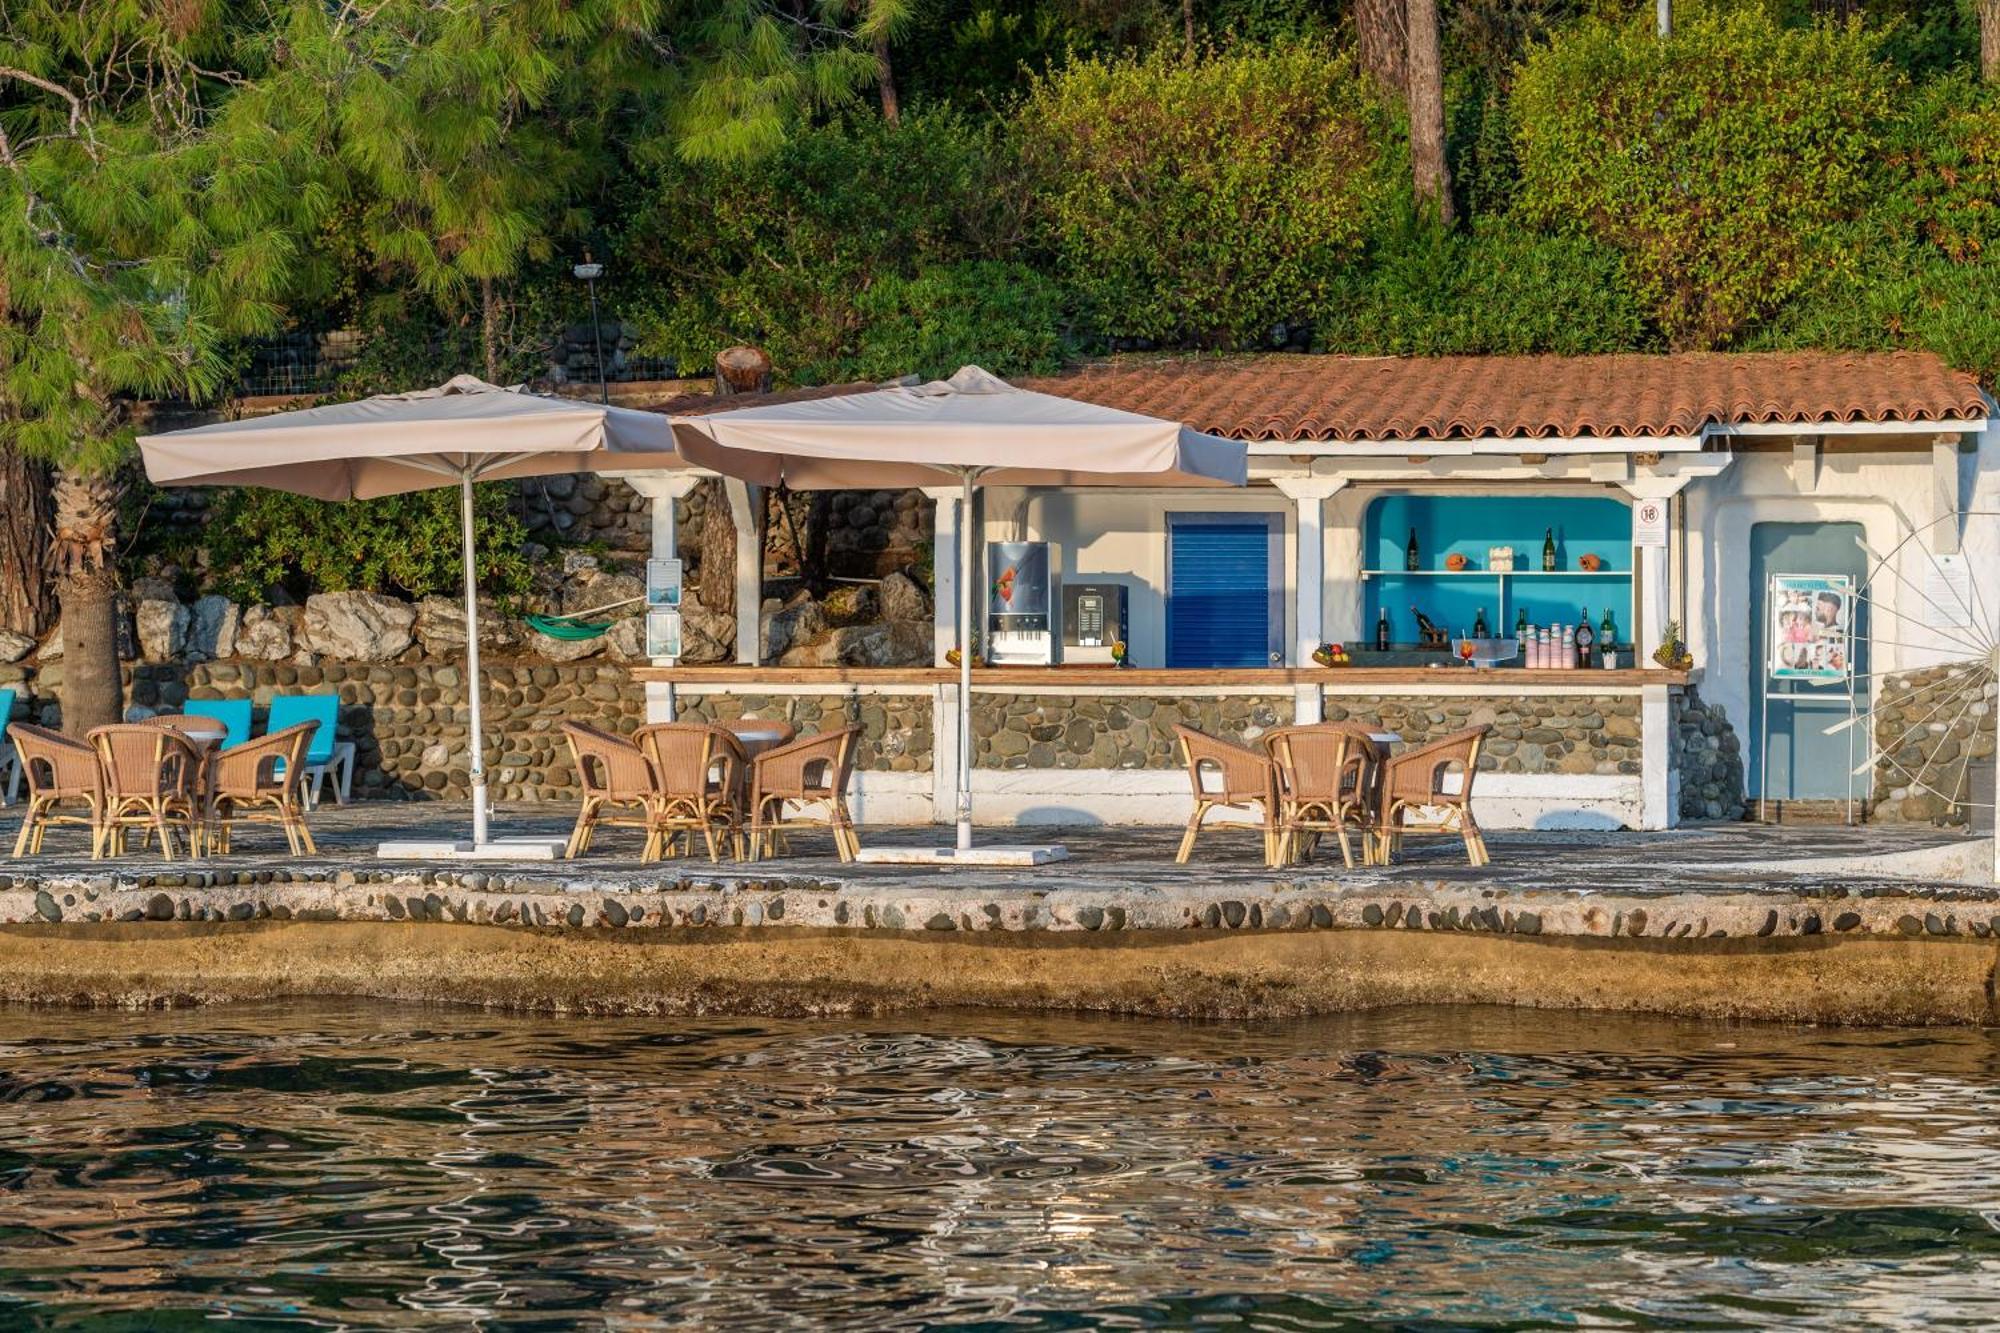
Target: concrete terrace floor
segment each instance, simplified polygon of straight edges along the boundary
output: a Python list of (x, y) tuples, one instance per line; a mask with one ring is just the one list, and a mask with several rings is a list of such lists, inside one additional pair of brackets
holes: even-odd
[[(345, 871), (368, 878), (388, 873), (437, 872), (464, 884), (475, 878), (543, 892), (753, 888), (799, 880), (863, 890), (961, 891), (972, 896), (1052, 889), (1121, 894), (1260, 893), (1290, 886), (1373, 893), (1400, 887), (1632, 895), (1727, 894), (1766, 891), (1789, 895), (1948, 892), (1954, 897), (2000, 899), (2000, 892), (1952, 881), (1934, 869), (1953, 853), (1977, 863), (1984, 843), (1947, 830), (1901, 826), (1711, 824), (1664, 832), (1493, 831), (1486, 835), (1493, 864), (1473, 870), (1456, 838), (1411, 838), (1395, 867), (1346, 869), (1330, 846), (1307, 865), (1277, 870), (1264, 867), (1257, 835), (1233, 829), (1205, 832), (1189, 865), (1173, 864), (1180, 829), (1154, 826), (990, 828), (978, 830), (976, 842), (987, 844), (1061, 842), (1071, 859), (1044, 867), (975, 869), (840, 864), (824, 834), (795, 835), (791, 854), (751, 864), (694, 857), (641, 863), (636, 832), (600, 829), (595, 848), (577, 861), (386, 861), (374, 855), (380, 841), (469, 837), (469, 809), (463, 804), (370, 802), (321, 808), (311, 820), (319, 854), (293, 859), (274, 828), (244, 827), (230, 856), (166, 862), (150, 851), (93, 863), (78, 830), (52, 830), (44, 855), (0, 860), (0, 889), (109, 875), (123, 887), (281, 870), (287, 879), (328, 879)], [(561, 806), (500, 807), (492, 824), (496, 837), (565, 837), (574, 813)], [(946, 844), (949, 827), (862, 829), (863, 846)], [(0, 845), (11, 851), (18, 811), (0, 810)]]

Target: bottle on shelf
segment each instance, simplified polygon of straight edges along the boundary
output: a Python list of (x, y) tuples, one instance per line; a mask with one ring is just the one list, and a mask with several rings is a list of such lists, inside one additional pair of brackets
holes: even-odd
[(1611, 609), (1607, 606), (1598, 631), (1598, 640), (1600, 651), (1608, 650), (1616, 645), (1616, 628)]
[(1525, 635), (1527, 645), (1525, 662), (1528, 667), (1538, 669), (1544, 666), (1544, 653), (1543, 630), (1538, 626), (1530, 626)]
[(1546, 530), (1542, 554), (1542, 569), (1546, 572), (1552, 572), (1557, 570), (1558, 560), (1557, 548), (1552, 527)]
[(1483, 607), (1480, 607), (1476, 614), (1472, 629), (1472, 637), (1479, 639), (1485, 639), (1489, 637), (1489, 628)]
[(1410, 609), (1415, 620), (1420, 636), (1425, 638), (1434, 637), (1437, 633), (1436, 626), (1425, 613), (1413, 605)]
[(1576, 641), (1574, 628), (1566, 624), (1562, 627), (1560, 653), (1556, 665), (1562, 669), (1573, 669), (1576, 663)]
[(1406, 561), (1406, 570), (1416, 572), (1421, 569), (1420, 550), (1416, 531), (1413, 527), (1410, 531), (1405, 553)]
[(1385, 606), (1379, 610), (1375, 631), (1375, 647), (1377, 651), (1385, 652), (1389, 651), (1391, 644), (1391, 635), (1390, 622)]
[(1575, 634), (1576, 665), (1578, 669), (1588, 669), (1594, 664), (1592, 651), (1594, 634), (1586, 606), (1582, 611)]
[(1515, 626), (1515, 634), (1518, 641), (1526, 641), (1531, 626), (1527, 608), (1523, 605), (1518, 611)]

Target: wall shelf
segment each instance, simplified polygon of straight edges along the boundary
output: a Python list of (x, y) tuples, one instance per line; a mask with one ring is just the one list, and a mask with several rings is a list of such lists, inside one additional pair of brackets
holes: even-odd
[(1365, 569), (1360, 572), (1363, 579), (1391, 576), (1402, 578), (1446, 577), (1453, 578), (1477, 577), (1516, 578), (1598, 578), (1629, 579), (1633, 577), (1632, 572), (1623, 570), (1565, 570), (1547, 571), (1538, 569), (1528, 570), (1497, 571), (1487, 569), (1443, 570)]

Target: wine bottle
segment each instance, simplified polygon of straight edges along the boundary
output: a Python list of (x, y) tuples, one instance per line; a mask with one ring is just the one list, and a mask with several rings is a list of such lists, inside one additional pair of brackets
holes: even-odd
[(1553, 535), (1553, 531), (1550, 527), (1545, 533), (1545, 538), (1542, 557), (1542, 569), (1547, 572), (1554, 572), (1557, 568), (1557, 548)]
[(1615, 646), (1616, 642), (1616, 629), (1611, 610), (1607, 607), (1598, 631), (1598, 640), (1600, 652), (1607, 650)]
[(1485, 639), (1489, 637), (1489, 629), (1482, 606), (1477, 612), (1473, 623), (1472, 636), (1477, 639)]
[(1593, 631), (1586, 606), (1582, 611), (1575, 635), (1576, 666), (1580, 669), (1589, 669), (1593, 664)]
[(1530, 621), (1527, 608), (1524, 606), (1519, 609), (1515, 625), (1515, 632), (1517, 640), (1522, 640), (1527, 637), (1530, 627)]
[(1390, 650), (1391, 642), (1391, 633), (1390, 622), (1385, 606), (1379, 612), (1375, 630), (1375, 647), (1377, 651), (1386, 652)]
[(1436, 632), (1436, 627), (1427, 615), (1413, 605), (1410, 609), (1414, 617), (1421, 636), (1433, 636)]
[(1416, 531), (1413, 527), (1410, 531), (1406, 549), (1406, 571), (1418, 571), (1420, 567), (1420, 550)]

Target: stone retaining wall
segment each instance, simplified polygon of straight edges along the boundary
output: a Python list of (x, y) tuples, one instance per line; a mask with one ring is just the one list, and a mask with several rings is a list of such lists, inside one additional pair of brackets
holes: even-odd
[(1177, 723), (1232, 740), (1251, 742), (1273, 727), (1290, 724), (1295, 713), (1292, 696), (1142, 697), (1103, 695), (975, 695), (972, 712), (975, 766), (986, 769), (1166, 769), (1180, 766), (1173, 729)]
[(677, 716), (684, 721), (718, 722), (747, 717), (788, 721), (803, 735), (859, 724), (863, 730), (855, 761), (858, 771), (926, 772), (931, 770), (933, 752), (932, 695), (813, 695), (783, 696), (714, 694), (677, 697)]
[(1875, 712), (1875, 744), (1882, 756), (1877, 765), (1873, 783), (1871, 819), (1965, 825), (1972, 814), (1966, 803), (1990, 803), (1990, 794), (1976, 790), (1975, 776), (1994, 761), (1996, 683), (1977, 671), (1941, 666), (1888, 677), (1883, 683)]
[(1744, 800), (1744, 766), (1740, 740), (1721, 705), (1703, 702), (1693, 684), (1672, 695), (1669, 762), (1681, 776), (1679, 818), (1686, 820), (1741, 818)]
[(1480, 755), (1479, 770), (1515, 774), (1572, 774), (1635, 775), (1641, 772), (1640, 700), (1637, 694), (1525, 695), (1515, 698), (1327, 695), (1323, 711), (1328, 721), (1354, 721), (1399, 734), (1406, 743), (1421, 744), (1483, 723), (1492, 727)]

